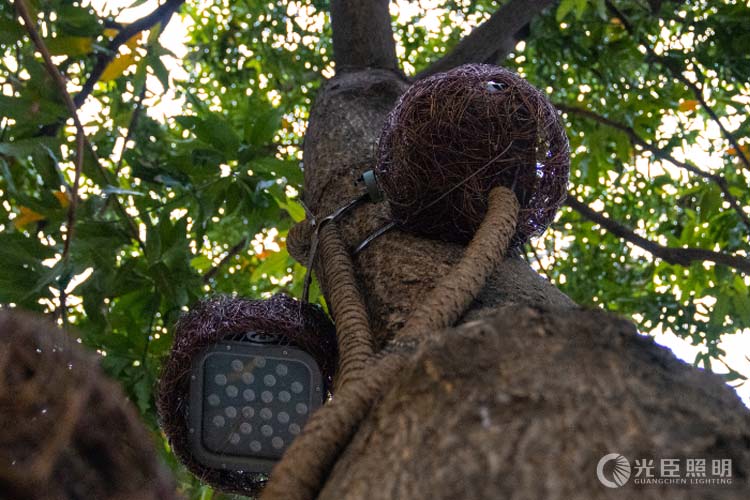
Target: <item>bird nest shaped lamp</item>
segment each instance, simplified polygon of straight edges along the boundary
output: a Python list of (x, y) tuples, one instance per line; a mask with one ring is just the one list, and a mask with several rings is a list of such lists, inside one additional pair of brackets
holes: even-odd
[(552, 221), (566, 194), (570, 160), (568, 140), (557, 111), (544, 94), (512, 71), (492, 65), (470, 64), (417, 81), (402, 96), (389, 117), (380, 138), (375, 176), (381, 190), (389, 203), (393, 219), (401, 227), (426, 237), (465, 244), (471, 239), (487, 212), (489, 191), (498, 186), (507, 187), (515, 193), (521, 207), (512, 245), (518, 246), (542, 232)]
[(265, 481), (268, 473), (294, 438), (300, 433), (311, 413), (323, 404), (336, 367), (337, 350), (334, 326), (320, 307), (282, 295), (276, 295), (266, 301), (221, 296), (204, 300), (184, 315), (176, 324), (174, 342), (161, 377), (157, 401), (160, 423), (177, 457), (201, 480), (222, 491), (253, 495)]

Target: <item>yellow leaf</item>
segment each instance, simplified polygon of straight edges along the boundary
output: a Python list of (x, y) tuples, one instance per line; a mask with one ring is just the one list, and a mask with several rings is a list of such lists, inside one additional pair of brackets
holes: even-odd
[(131, 51), (134, 51), (137, 46), (139, 42), (139, 38), (141, 37), (141, 33), (137, 33), (130, 38), (128, 40), (125, 44)]
[(135, 63), (136, 58), (136, 54), (134, 51), (128, 54), (119, 54), (105, 69), (99, 80), (104, 82), (112, 80), (123, 74), (128, 67)]
[(119, 32), (119, 30), (111, 28), (108, 28), (103, 31), (103, 33), (105, 37), (110, 39), (115, 37)]
[(70, 205), (70, 201), (67, 194), (61, 191), (57, 191), (53, 192), (53, 194), (58, 201), (62, 208), (66, 208)]
[(693, 110), (698, 106), (699, 102), (696, 100), (685, 100), (678, 105), (678, 109), (683, 112), (691, 111)]
[(29, 208), (24, 206), (20, 206), (20, 214), (13, 222), (16, 229), (21, 230), (25, 228), (28, 224), (39, 221), (45, 219), (45, 217), (37, 212)]

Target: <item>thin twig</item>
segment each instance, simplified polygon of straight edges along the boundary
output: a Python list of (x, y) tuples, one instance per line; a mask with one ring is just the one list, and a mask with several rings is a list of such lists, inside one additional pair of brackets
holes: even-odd
[[(73, 235), (73, 227), (75, 223), (75, 216), (78, 200), (78, 187), (85, 154), (83, 150), (87, 149), (94, 159), (95, 166), (106, 183), (110, 183), (109, 174), (101, 164), (97, 155), (85, 134), (85, 132), (77, 114), (77, 108), (67, 89), (65, 80), (53, 62), (50, 53), (35, 26), (24, 0), (15, 0), (14, 4), (19, 16), (23, 19), (25, 27), (32, 41), (43, 57), (46, 69), (53, 79), (73, 120), (77, 133), (77, 151), (75, 179), (72, 191), (68, 215), (68, 224), (65, 247), (63, 257), (66, 257)], [(140, 239), (137, 228), (119, 201), (115, 198), (115, 206), (123, 220), (127, 223), (133, 238), (139, 245), (141, 249), (145, 249), (145, 245)]]
[[(70, 251), (75, 232), (76, 214), (79, 199), (78, 192), (83, 164), (86, 144), (96, 159), (96, 164), (106, 178), (106, 174), (101, 166), (92, 147), (88, 142), (81, 122), (78, 116), (76, 106), (67, 90), (67, 86), (65, 80), (53, 62), (49, 51), (39, 34), (24, 0), (15, 0), (14, 6), (18, 14), (23, 20), (26, 31), (37, 49), (42, 55), (47, 72), (51, 75), (72, 118), (76, 129), (76, 155), (74, 180), (70, 195), (70, 203), (68, 208), (65, 238), (61, 260), (66, 263), (70, 257)], [(63, 324), (67, 323), (66, 311), (67, 307), (67, 296), (64, 289), (60, 289), (60, 297), (59, 314)], [(116, 204), (124, 214), (131, 227), (131, 231), (135, 231), (135, 238), (143, 249), (143, 243), (139, 240), (137, 231), (117, 199)]]
[(560, 111), (584, 117), (618, 130), (626, 134), (632, 144), (652, 153), (657, 158), (668, 162), (716, 184), (725, 199), (742, 220), (746, 227), (750, 230), (750, 218), (736, 197), (731, 193), (727, 180), (722, 176), (701, 170), (696, 166), (684, 161), (679, 161), (663, 149), (659, 148), (648, 142), (637, 134), (633, 128), (600, 115), (590, 110), (557, 103), (555, 105)]
[[(70, 249), (74, 234), (75, 221), (78, 202), (78, 191), (84, 158), (84, 150), (85, 132), (78, 116), (76, 107), (67, 89), (66, 82), (51, 59), (50, 53), (38, 32), (24, 0), (15, 0), (14, 5), (19, 16), (23, 19), (26, 31), (37, 49), (42, 55), (47, 71), (52, 77), (73, 120), (76, 130), (76, 155), (74, 180), (70, 195), (71, 199), (68, 209), (66, 230), (62, 256), (62, 261), (68, 261)], [(61, 310), (65, 310), (64, 294), (61, 294)]]
[[(78, 206), (78, 191), (84, 158), (85, 133), (77, 113), (76, 107), (67, 90), (66, 82), (52, 61), (50, 53), (35, 26), (28, 9), (23, 0), (15, 0), (14, 5), (19, 16), (23, 19), (26, 31), (37, 49), (42, 55), (47, 71), (52, 77), (61, 94), (64, 102), (73, 119), (76, 130), (76, 155), (74, 180), (70, 194), (70, 200), (67, 215), (66, 229), (61, 260), (65, 263), (69, 262), (71, 244), (74, 238), (77, 206)], [(65, 289), (61, 286), (60, 293), (59, 315), (64, 327), (67, 324), (67, 295)]]
[(654, 256), (674, 265), (688, 266), (695, 262), (702, 262), (707, 261), (733, 268), (743, 273), (750, 275), (750, 260), (743, 257), (697, 248), (668, 247), (649, 240), (637, 234), (633, 230), (594, 210), (585, 204), (579, 201), (571, 193), (566, 200), (566, 204), (587, 219), (601, 226), (614, 235), (635, 245), (649, 252)]
[(69, 254), (70, 246), (74, 233), (75, 219), (78, 202), (78, 192), (79, 188), (84, 156), (85, 137), (82, 129), (77, 128), (76, 137), (76, 160), (73, 184), (71, 188), (71, 197), (67, 219), (67, 231), (63, 251), (63, 258), (67, 258)]

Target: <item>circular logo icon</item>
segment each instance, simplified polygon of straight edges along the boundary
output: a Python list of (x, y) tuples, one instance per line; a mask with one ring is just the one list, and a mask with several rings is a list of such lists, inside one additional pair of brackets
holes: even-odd
[[(598, 463), (597, 468), (597, 476), (600, 482), (605, 486), (609, 488), (618, 488), (626, 484), (630, 477), (631, 473), (631, 467), (629, 461), (623, 455), (616, 453), (611, 453), (602, 457)], [(605, 468), (612, 461), (615, 463), (605, 473)]]

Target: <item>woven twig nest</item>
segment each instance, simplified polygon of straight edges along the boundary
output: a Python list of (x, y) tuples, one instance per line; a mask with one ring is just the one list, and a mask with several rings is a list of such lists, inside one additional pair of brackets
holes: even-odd
[(152, 437), (142, 424), (138, 415), (117, 384), (105, 378), (94, 357), (86, 352), (69, 336), (47, 320), (15, 311), (0, 311), (0, 497), (46, 500), (81, 499), (157, 500), (176, 498), (174, 482), (158, 461)]
[(157, 399), (157, 405), (161, 426), (168, 438), (174, 452), (186, 467), (203, 481), (220, 490), (245, 494), (257, 492), (265, 480), (265, 475), (203, 466), (191, 452), (188, 437), (190, 425), (188, 412), (191, 368), (193, 360), (213, 345), (223, 340), (237, 339), (250, 332), (276, 336), (282, 344), (294, 345), (311, 355), (317, 363), (329, 387), (336, 368), (337, 352), (335, 328), (320, 307), (293, 299), (285, 295), (278, 294), (267, 300), (257, 300), (220, 296), (204, 300), (182, 317), (176, 325), (174, 343), (162, 374)]
[(496, 66), (470, 64), (419, 81), (408, 89), (390, 115), (380, 138), (376, 177), (389, 203), (394, 220), (405, 228), (427, 237), (465, 243), (469, 241), (487, 212), (488, 192), (498, 184), (513, 189), (521, 205), (518, 226), (513, 240), (516, 246), (541, 233), (551, 222), (565, 197), (569, 170), (569, 144), (557, 111), (544, 94), (513, 72)]

